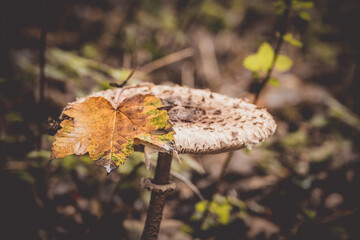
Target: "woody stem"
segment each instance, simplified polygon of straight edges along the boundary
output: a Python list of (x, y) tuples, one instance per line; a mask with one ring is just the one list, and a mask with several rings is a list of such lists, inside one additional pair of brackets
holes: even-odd
[[(156, 240), (159, 232), (161, 220), (162, 220), (162, 215), (165, 203), (165, 200), (167, 192), (153, 191), (152, 190), (151, 195), (150, 204), (148, 210), (146, 221), (141, 240)], [(159, 153), (153, 183), (159, 185), (165, 185), (169, 184), (170, 170), (172, 158), (172, 155), (167, 153)]]

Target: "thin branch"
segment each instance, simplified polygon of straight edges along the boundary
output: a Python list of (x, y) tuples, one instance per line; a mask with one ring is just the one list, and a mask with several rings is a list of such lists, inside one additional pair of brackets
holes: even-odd
[(225, 160), (225, 161), (222, 166), (220, 174), (216, 183), (215, 190), (215, 192), (218, 192), (219, 190), (220, 183), (221, 183), (223, 179), (226, 172), (226, 170), (230, 163), (234, 152), (232, 151), (230, 152), (229, 152)]
[(45, 90), (46, 80), (45, 73), (45, 69), (46, 57), (45, 59), (46, 43), (47, 29), (45, 25), (44, 23), (44, 25), (41, 32), (40, 39), (39, 59), (40, 75), (40, 96), (39, 100), (40, 106), (42, 109), (44, 106)]
[(125, 81), (119, 84), (117, 83), (109, 83), (110, 86), (120, 88), (124, 87), (136, 71), (138, 70), (139, 66), (136, 66), (135, 70), (134, 68), (133, 70), (128, 76)]
[[(217, 193), (219, 191), (219, 187), (226, 172), (226, 170), (229, 165), (232, 158), (234, 152), (232, 151), (230, 152), (229, 152), (226, 158), (224, 163), (223, 163), (221, 171), (216, 182), (215, 189), (214, 193)], [(208, 201), (206, 205), (205, 211), (203, 212), (199, 222), (196, 226), (196, 232), (202, 231), (201, 230), (201, 228), (205, 221), (209, 213), (210, 209), (210, 205), (212, 201), (213, 200), (209, 201)]]
[(160, 68), (171, 64), (186, 58), (191, 57), (194, 55), (194, 50), (191, 48), (188, 48), (181, 50), (168, 55), (162, 58), (156, 60), (145, 65), (141, 67), (141, 71), (147, 73), (149, 73), (155, 70)]
[(200, 199), (202, 201), (206, 200), (205, 199), (197, 187), (189, 180), (182, 175), (176, 172), (171, 170), (170, 173), (173, 176), (186, 184)]
[(45, 69), (46, 57), (45, 59), (46, 43), (47, 29), (47, 25), (44, 21), (42, 28), (40, 36), (39, 57), (39, 68), (40, 76), (38, 88), (38, 100), (38, 105), (39, 117), (37, 123), (36, 143), (35, 146), (37, 150), (40, 150), (42, 145), (42, 141), (41, 137), (43, 132), (42, 122), (45, 118), (45, 90), (46, 84)]
[(281, 23), (280, 24), (279, 32), (280, 34), (277, 40), (274, 52), (274, 55), (272, 60), (271, 65), (262, 81), (261, 81), (259, 89), (256, 93), (255, 95), (254, 102), (256, 104), (259, 98), (260, 94), (269, 80), (273, 71), (275, 65), (282, 45), (284, 41), (284, 39), (283, 38), (287, 31), (290, 13), (291, 5), (291, 0), (285, 0), (286, 7), (283, 14)]
[(117, 107), (120, 103), (120, 97), (124, 90), (130, 88), (131, 88), (133, 87), (123, 88), (127, 83), (133, 75), (137, 70), (139, 67), (137, 66), (129, 75), (123, 83), (119, 84), (114, 83), (110, 83), (110, 86), (119, 87), (117, 88), (122, 88), (117, 96), (116, 103), (117, 103)]
[(346, 210), (339, 210), (335, 212), (336, 213), (324, 217), (318, 220), (315, 220), (313, 224), (316, 225), (326, 224), (332, 222), (336, 221), (342, 218), (346, 217), (355, 213), (359, 211), (360, 209), (360, 207), (356, 206), (355, 208)]

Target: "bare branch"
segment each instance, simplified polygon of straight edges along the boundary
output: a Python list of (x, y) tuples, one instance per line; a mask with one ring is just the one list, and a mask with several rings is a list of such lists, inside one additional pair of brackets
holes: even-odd
[(170, 54), (162, 58), (156, 60), (145, 65), (141, 67), (141, 71), (147, 73), (149, 73), (155, 70), (160, 68), (171, 64), (186, 58), (191, 57), (194, 55), (194, 50), (191, 48), (187, 48), (171, 54)]

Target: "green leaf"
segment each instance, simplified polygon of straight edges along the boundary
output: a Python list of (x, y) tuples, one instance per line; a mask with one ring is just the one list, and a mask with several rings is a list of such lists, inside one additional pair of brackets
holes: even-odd
[(304, 214), (308, 220), (314, 220), (316, 217), (317, 213), (315, 211), (309, 210), (305, 210)]
[(288, 57), (284, 55), (279, 55), (278, 57), (275, 65), (278, 70), (282, 71), (286, 71), (290, 69), (292, 65), (293, 64), (291, 59)]
[(261, 69), (261, 63), (257, 55), (255, 54), (253, 54), (246, 57), (243, 62), (243, 66), (249, 70), (253, 71), (257, 71)]
[(30, 173), (24, 170), (17, 170), (18, 177), (19, 177), (22, 181), (27, 182), (27, 183), (32, 185), (35, 184), (36, 180)]
[(198, 202), (195, 206), (196, 211), (201, 213), (205, 212), (205, 211), (207, 207), (208, 202), (206, 201), (200, 201), (202, 202)]
[(306, 21), (310, 21), (311, 19), (311, 17), (309, 13), (305, 11), (300, 11), (298, 14), (299, 17)]
[[(259, 71), (266, 72), (268, 71), (271, 66), (273, 59), (274, 55), (274, 51), (270, 44), (266, 42), (265, 42), (260, 45), (260, 46), (256, 54), (253, 54), (246, 57), (243, 62), (244, 67), (254, 72), (255, 73)], [(284, 55), (279, 55), (276, 62), (275, 66), (278, 70), (283, 71), (287, 71), (292, 65), (292, 60), (286, 56)]]
[(257, 52), (257, 53), (248, 56), (244, 59), (243, 64), (244, 67), (254, 72), (261, 70), (261, 71), (266, 72), (271, 66), (274, 54), (274, 51), (270, 44), (266, 42), (265, 42), (260, 45), (260, 46)]
[(294, 9), (310, 9), (314, 7), (314, 2), (310, 1), (305, 2), (301, 1), (294, 1), (293, 4)]
[(88, 43), (83, 46), (81, 50), (85, 57), (94, 59), (98, 58), (100, 54), (99, 54), (98, 50), (97, 50), (95, 45)]
[(261, 44), (257, 53), (257, 55), (261, 63), (261, 70), (265, 72), (271, 67), (271, 65), (274, 55), (274, 51), (270, 44), (266, 42), (265, 42)]
[(273, 86), (278, 87), (279, 85), (280, 84), (278, 79), (273, 77), (274, 78), (270, 78), (268, 82), (269, 84)]
[(216, 214), (218, 218), (219, 223), (224, 225), (229, 223), (230, 219), (230, 211), (232, 210), (232, 206), (227, 202), (223, 203), (219, 203), (212, 201), (214, 202), (211, 202), (209, 210), (210, 212)]
[(11, 122), (23, 122), (24, 120), (20, 112), (11, 112), (5, 115), (5, 117), (6, 121)]
[(282, 15), (286, 7), (285, 3), (282, 1), (275, 1), (274, 4), (274, 6), (276, 14), (281, 15)]
[(32, 151), (27, 154), (27, 157), (30, 158), (37, 158), (50, 159), (51, 157), (51, 152), (49, 151), (42, 150), (38, 151)]
[(291, 33), (286, 33), (283, 37), (284, 40), (294, 46), (298, 47), (302, 47), (303, 45), (300, 41), (296, 40)]

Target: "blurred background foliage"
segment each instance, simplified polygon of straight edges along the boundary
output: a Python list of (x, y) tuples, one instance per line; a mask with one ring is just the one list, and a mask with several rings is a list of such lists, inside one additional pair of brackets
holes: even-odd
[[(319, 0), (315, 1), (299, 0), (224, 0), (173, 0), (169, 1), (151, 0), (118, 0), (64, 1), (18, 0), (3, 2), (0, 11), (0, 239), (138, 239), (142, 230), (150, 194), (139, 187), (140, 177), (153, 177), (153, 168), (146, 170), (142, 161), (143, 153), (134, 153), (116, 173), (106, 176), (105, 170), (97, 167), (85, 156), (71, 156), (50, 162), (52, 137), (47, 134), (48, 118), (57, 119), (62, 109), (67, 103), (92, 92), (110, 88), (109, 83), (121, 83), (136, 66), (141, 66), (131, 80), (130, 84), (148, 81), (158, 84), (177, 84), (199, 88), (206, 88), (234, 97), (247, 97), (251, 102), (268, 70), (275, 66), (257, 103), (267, 108), (277, 120), (278, 128), (274, 137), (250, 151), (246, 150), (236, 151), (231, 155), (223, 154), (208, 156), (181, 156), (182, 162), (173, 161), (172, 175), (177, 184), (177, 191), (168, 197), (159, 239), (359, 239), (360, 201), (360, 161), (359, 157), (360, 135), (360, 82), (360, 33), (358, 25), (360, 21), (360, 1)], [(45, 70), (46, 82), (43, 102), (41, 102), (40, 59), (40, 34), (46, 32)], [(289, 2), (291, 7), (284, 32), (284, 17)], [(221, 170), (228, 158), (232, 158), (222, 177)], [(277, 55), (279, 38), (283, 41)]]

